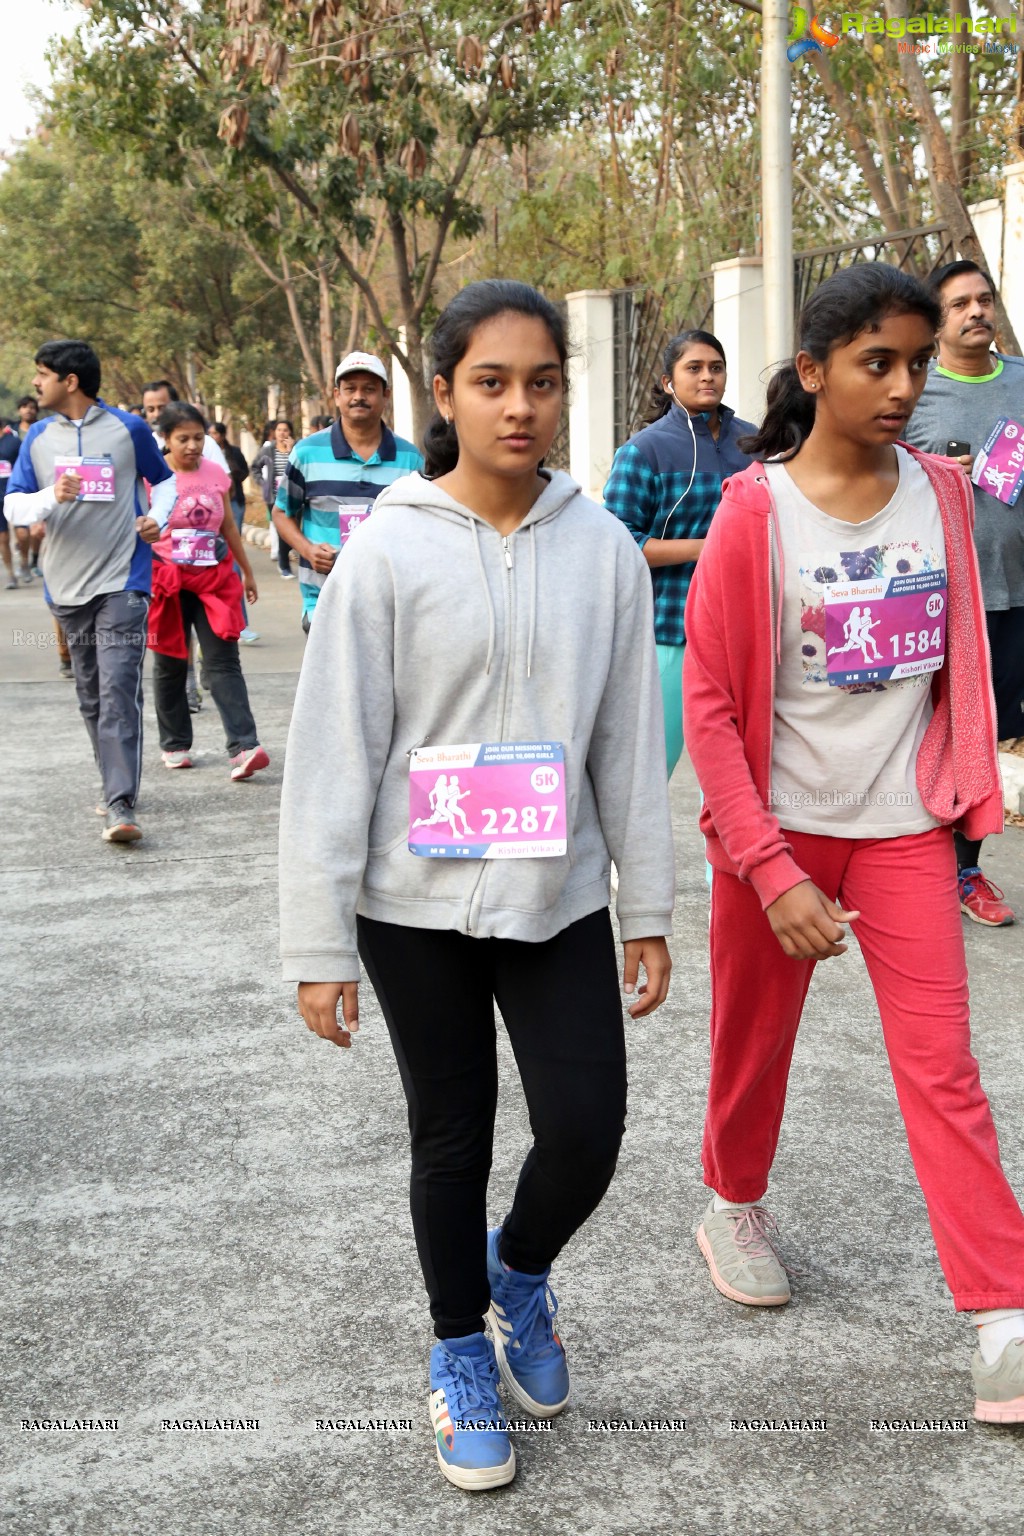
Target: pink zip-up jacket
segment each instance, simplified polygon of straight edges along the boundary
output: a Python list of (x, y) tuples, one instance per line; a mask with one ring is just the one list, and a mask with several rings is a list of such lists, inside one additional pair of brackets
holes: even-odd
[[(764, 909), (807, 876), (795, 861), (785, 832), (768, 807), (771, 781), (776, 668), (781, 658), (783, 572), (777, 513), (763, 465), (757, 462), (725, 483), (688, 595), (683, 683), (685, 740), (704, 798), (700, 821), (710, 864), (753, 884)], [(961, 467), (903, 444), (922, 467), (935, 491), (944, 530), (948, 588), (945, 662), (932, 681), (934, 713), (922, 739), (917, 762), (917, 783), (924, 806), (941, 824), (953, 825), (972, 841), (1003, 829), (1003, 809), (985, 615), (973, 537), (974, 505), (969, 481)]]

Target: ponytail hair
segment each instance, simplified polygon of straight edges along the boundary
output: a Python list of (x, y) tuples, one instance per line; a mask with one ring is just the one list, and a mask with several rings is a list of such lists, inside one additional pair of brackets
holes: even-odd
[(726, 364), (724, 348), (718, 338), (708, 331), (697, 329), (690, 329), (677, 334), (667, 343), (662, 356), (662, 369), (652, 388), (650, 407), (644, 421), (649, 425), (660, 419), (669, 412), (674, 402), (673, 397), (661, 386), (661, 377), (667, 377), (671, 380), (676, 365), (691, 345), (704, 344), (714, 348)]
[[(556, 306), (535, 289), (521, 282), (499, 279), (486, 279), (469, 284), (453, 297), (439, 317), (432, 334), (430, 345), (434, 376), (441, 376), (451, 388), (456, 367), (466, 354), (475, 330), (483, 323), (504, 313), (514, 313), (542, 320), (549, 332), (562, 367), (563, 389), (566, 385), (566, 367), (569, 353), (565, 320)], [(436, 412), (424, 432), (425, 476), (432, 479), (448, 473), (456, 467), (459, 455), (457, 430)]]
[[(885, 262), (858, 263), (836, 272), (816, 289), (806, 302), (797, 321), (798, 352), (805, 352), (818, 363), (825, 364), (834, 347), (848, 344), (863, 332), (876, 330), (888, 315), (919, 314), (934, 331), (938, 331), (942, 312), (937, 300), (918, 279)], [(794, 456), (814, 425), (817, 396), (804, 389), (793, 358), (782, 365), (768, 383), (765, 417), (757, 433), (738, 439), (740, 449), (760, 461), (779, 455)]]

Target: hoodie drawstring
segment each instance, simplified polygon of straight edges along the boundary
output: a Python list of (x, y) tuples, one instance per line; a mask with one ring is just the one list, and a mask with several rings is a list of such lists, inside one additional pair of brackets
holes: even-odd
[(487, 605), (489, 626), (488, 645), (485, 668), (485, 675), (489, 675), (494, 654), (496, 633), (496, 618), (480, 547), (477, 519), (470, 518), (475, 554)]
[(532, 676), (532, 662), (536, 622), (536, 598), (537, 590), (536, 567), (536, 545), (535, 524), (529, 524), (530, 543), (530, 603), (527, 660), (527, 679)]

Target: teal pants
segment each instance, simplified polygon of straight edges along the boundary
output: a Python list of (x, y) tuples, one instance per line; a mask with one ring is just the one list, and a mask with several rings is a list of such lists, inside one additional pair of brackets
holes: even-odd
[[(684, 742), (682, 692), (682, 676), (685, 645), (669, 645), (657, 644), (656, 648), (659, 668), (665, 728), (667, 773), (670, 780), (682, 753)], [(712, 881), (712, 867), (705, 861), (706, 880), (710, 889)]]
[(666, 743), (667, 774), (670, 780), (680, 758), (684, 746), (683, 723), (682, 686), (683, 658), (685, 645), (656, 644), (662, 696)]

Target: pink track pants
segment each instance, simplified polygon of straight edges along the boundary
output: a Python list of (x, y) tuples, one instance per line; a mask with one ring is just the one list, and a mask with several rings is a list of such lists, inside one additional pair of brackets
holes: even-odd
[[(899, 1106), (941, 1264), (957, 1310), (1024, 1307), (1024, 1217), (1003, 1172), (991, 1113), (971, 1050), (967, 974), (951, 832), (944, 828), (891, 839), (845, 839), (788, 831), (796, 862), (828, 897), (862, 914), (853, 925), (874, 990)], [(779, 1137), (790, 1065), (803, 1005), (815, 963), (786, 957), (751, 885), (715, 869), (711, 921), (711, 1070), (702, 1155), (705, 1183), (728, 1201), (758, 1201), (765, 1192)]]

